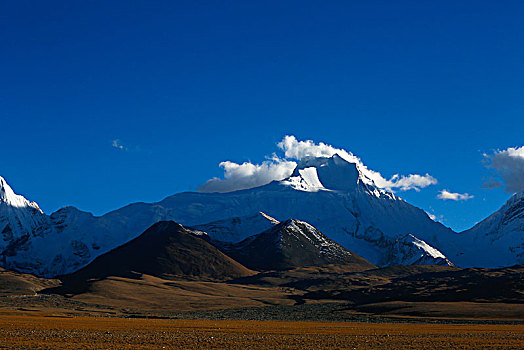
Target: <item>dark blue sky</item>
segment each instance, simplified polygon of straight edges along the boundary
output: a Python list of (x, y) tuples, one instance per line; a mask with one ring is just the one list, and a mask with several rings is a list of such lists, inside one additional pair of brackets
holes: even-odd
[[(510, 196), (501, 189), (483, 190), (484, 178), (491, 175), (482, 163), (484, 153), (524, 145), (524, 3), (520, 1), (394, 1), (295, 2), (123, 1), (14, 1), (0, 4), (0, 172), (18, 193), (38, 202), (47, 213), (69, 204), (99, 214), (134, 201), (154, 201), (183, 190), (194, 190), (211, 177), (223, 175), (218, 163), (223, 160), (260, 162), (274, 151), (281, 155), (275, 144), (288, 134), (344, 148), (358, 155), (366, 165), (388, 178), (395, 174), (432, 174), (440, 183), (421, 190), (402, 192), (398, 195), (440, 217), (455, 229), (467, 228), (499, 207)], [(476, 196), (471, 200), (455, 202), (436, 199), (437, 193), (443, 189)], [(127, 150), (111, 147), (117, 138)]]

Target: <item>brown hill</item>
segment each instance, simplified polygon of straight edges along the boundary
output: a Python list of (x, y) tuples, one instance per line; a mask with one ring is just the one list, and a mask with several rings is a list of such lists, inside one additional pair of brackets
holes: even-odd
[(223, 280), (252, 275), (253, 272), (224, 254), (215, 247), (182, 226), (172, 221), (156, 223), (138, 237), (123, 245), (97, 258), (87, 266), (73, 274), (60, 278), (65, 282), (75, 280), (101, 279), (109, 276), (124, 277), (138, 277), (143, 274), (165, 278), (176, 277), (210, 280)]
[(53, 287), (59, 285), (59, 280), (53, 279), (47, 279), (34, 276), (34, 275), (7, 270), (0, 268), (0, 298), (8, 296), (15, 296), (36, 295), (36, 293), (46, 288)]

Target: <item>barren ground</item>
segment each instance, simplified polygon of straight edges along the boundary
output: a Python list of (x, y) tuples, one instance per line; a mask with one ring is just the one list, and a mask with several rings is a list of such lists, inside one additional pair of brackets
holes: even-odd
[(0, 348), (19, 349), (106, 349), (114, 348), (125, 349), (211, 349), (215, 348), (228, 349), (397, 349), (521, 349), (524, 343), (524, 325), (395, 323), (316, 322), (179, 320), (76, 317), (11, 316), (3, 315), (0, 319)]

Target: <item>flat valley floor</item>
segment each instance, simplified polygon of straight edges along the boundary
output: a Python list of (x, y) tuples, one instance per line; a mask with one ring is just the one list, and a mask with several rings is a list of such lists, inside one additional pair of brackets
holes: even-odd
[(136, 319), (109, 317), (82, 317), (24, 316), (3, 314), (0, 318), (0, 348), (11, 349), (210, 349), (411, 349), (522, 349), (524, 345), (524, 324), (458, 324), (426, 323), (388, 323), (285, 321), (188, 320), (158, 319)]
[(433, 266), (401, 266), (355, 272), (348, 266), (325, 266), (293, 269), (279, 272), (271, 271), (231, 281), (207, 281), (183, 279), (175, 277), (163, 278), (147, 275), (128, 277), (114, 276), (76, 281), (39, 278), (31, 275), (0, 270), (0, 349), (397, 349), (524, 349), (523, 266), (494, 270), (478, 269), (461, 269)]

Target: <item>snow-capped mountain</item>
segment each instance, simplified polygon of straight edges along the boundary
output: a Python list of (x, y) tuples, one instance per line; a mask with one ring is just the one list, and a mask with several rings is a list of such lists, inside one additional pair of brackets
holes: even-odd
[(359, 186), (363, 186), (368, 189), (376, 190), (375, 196), (385, 195), (391, 198), (396, 198), (393, 194), (377, 188), (372, 180), (361, 171), (358, 164), (348, 162), (337, 154), (330, 157), (305, 157), (295, 169), (290, 177), (280, 182), (282, 185), (286, 185), (301, 191), (314, 192), (322, 190), (347, 192), (352, 191)]
[[(161, 211), (148, 204), (134, 204), (132, 213), (128, 213), (122, 207), (117, 215), (107, 215), (96, 217), (89, 213), (81, 211), (73, 207), (64, 207), (49, 216), (42, 212), (36, 203), (29, 201), (22, 196), (16, 194), (2, 177), (0, 178), (0, 263), (3, 267), (47, 277), (73, 272), (84, 266), (98, 256), (134, 238), (156, 222), (164, 220)], [(127, 220), (126, 214), (134, 217)]]
[(23, 246), (30, 243), (30, 240), (35, 237), (44, 235), (50, 230), (49, 219), (42, 211), (35, 202), (30, 202), (22, 196), (15, 194), (4, 178), (0, 177), (0, 243), (0, 250), (3, 256), (15, 254), (17, 247)]
[[(443, 255), (439, 250), (410, 234), (409, 234), (395, 241), (390, 260), (390, 265), (430, 265), (453, 266), (455, 265)], [(418, 249), (413, 249), (414, 246)]]
[[(251, 189), (225, 193), (203, 193), (187, 192), (176, 194), (156, 203), (135, 203), (98, 217), (71, 207), (64, 208), (48, 216), (42, 213), (36, 205), (14, 194), (4, 180), (0, 218), (2, 237), (0, 244), (1, 261), (5, 267), (47, 276), (74, 272), (98, 256), (136, 237), (158, 221), (172, 220), (185, 226), (208, 232), (212, 239), (236, 242), (273, 226), (279, 221), (295, 218), (313, 225), (331, 239), (376, 265), (424, 263), (440, 264), (452, 262), (461, 267), (495, 267), (523, 262), (522, 227), (517, 208), (507, 214), (505, 209), (469, 231), (459, 234), (430, 219), (424, 211), (409, 204), (393, 194), (379, 188), (355, 165), (336, 155), (329, 157), (307, 158), (300, 163), (289, 178)], [(508, 208), (518, 207), (521, 196), (508, 201)], [(260, 213), (273, 218), (274, 222)]]
[(330, 264), (351, 264), (363, 269), (376, 268), (364, 259), (346, 249), (324, 235), (312, 225), (302, 221), (290, 219), (275, 226), (261, 233), (247, 238), (241, 242), (229, 244), (217, 244), (225, 253), (248, 268), (260, 271), (289, 269), (298, 267), (313, 266), (320, 266)]
[(524, 192), (520, 192), (515, 194), (497, 211), (470, 229), (460, 233), (460, 241), (464, 242), (464, 249), (461, 254), (453, 258), (457, 265), (462, 266), (475, 266), (480, 257), (486, 266), (499, 267), (510, 266), (520, 264), (524, 264)]

